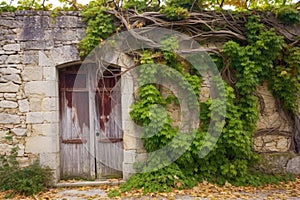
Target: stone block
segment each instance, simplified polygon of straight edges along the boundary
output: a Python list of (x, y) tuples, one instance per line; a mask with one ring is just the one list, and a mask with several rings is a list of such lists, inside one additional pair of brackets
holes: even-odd
[(297, 175), (300, 175), (300, 156), (297, 156), (297, 157), (290, 159), (287, 164), (286, 171), (289, 173)]
[(0, 73), (6, 75), (15, 74), (19, 74), (20, 72), (20, 70), (15, 68), (16, 67), (10, 67), (6, 68), (0, 68)]
[(8, 57), (5, 62), (5, 63), (10, 64), (18, 64), (22, 62), (23, 58), (22, 56), (18, 55), (12, 55), (8, 56)]
[(265, 83), (257, 88), (257, 93), (261, 96), (261, 100), (263, 100), (264, 104), (264, 109), (260, 111), (259, 118), (256, 125), (257, 126), (257, 130), (270, 129), (275, 129), (280, 131), (281, 132), (291, 132), (293, 131), (290, 125), (289, 126), (289, 121), (287, 116), (283, 110), (276, 107), (278, 107), (276, 102), (275, 99), (270, 91), (269, 91), (267, 82), (265, 82)]
[(127, 133), (124, 131), (123, 141), (124, 145), (124, 150), (128, 150), (143, 149), (143, 144), (140, 138), (136, 137), (135, 135)]
[(58, 79), (57, 77), (56, 68), (54, 67), (43, 67), (43, 79), (47, 81), (49, 80), (52, 81), (50, 80), (54, 81)]
[(32, 112), (38, 112), (42, 111), (42, 98), (40, 97), (31, 97), (29, 100), (29, 110)]
[(43, 123), (44, 121), (44, 119), (43, 112), (30, 112), (26, 113), (26, 123), (30, 123), (34, 124), (39, 123)]
[(80, 41), (84, 38), (86, 34), (85, 33), (85, 29), (77, 29), (77, 35), (76, 39), (79, 41)]
[(25, 150), (25, 146), (21, 144), (19, 144), (18, 147), (17, 156), (20, 157), (24, 156)]
[(21, 40), (43, 40), (45, 35), (45, 29), (49, 27), (50, 23), (50, 19), (49, 16), (42, 16), (36, 15), (34, 16), (28, 16), (24, 17), (24, 26), (23, 30), (21, 34)]
[(22, 26), (22, 23), (21, 22), (16, 20), (12, 20), (2, 19), (0, 17), (0, 26), (3, 26), (9, 28), (17, 28)]
[(58, 152), (58, 147), (57, 140), (55, 137), (39, 136), (35, 136), (31, 137), (27, 137), (26, 140), (25, 149), (25, 153), (31, 153), (35, 154), (42, 153), (54, 153)]
[(54, 46), (54, 41), (52, 40), (42, 40), (40, 41), (29, 41), (21, 42), (21, 47), (22, 49), (31, 50), (39, 50), (52, 49)]
[(59, 121), (59, 119), (58, 112), (52, 111), (54, 112), (32, 112), (26, 113), (26, 123), (30, 123), (34, 124), (46, 122), (51, 123), (58, 123)]
[[(130, 121), (131, 118), (129, 112), (130, 114), (131, 108), (130, 110), (130, 105), (133, 105), (128, 103), (124, 101), (123, 102), (123, 98), (126, 98), (122, 95), (122, 102), (121, 101), (122, 105), (122, 119), (128, 121)], [(124, 125), (123, 127), (125, 127)]]
[(55, 63), (52, 57), (49, 58), (44, 52), (40, 51), (39, 50), (38, 57), (38, 65), (41, 67), (54, 67), (55, 69)]
[(278, 149), (276, 147), (276, 142), (274, 141), (266, 143), (265, 143), (264, 147), (263, 152), (278, 152)]
[(36, 133), (34, 134), (49, 136), (57, 136), (59, 131), (59, 123), (53, 123), (49, 124), (33, 124), (32, 127), (32, 132)]
[(50, 123), (58, 123), (59, 121), (59, 113), (55, 111), (51, 112), (43, 112), (43, 118), (45, 122)]
[(16, 134), (18, 136), (24, 136), (28, 130), (24, 128), (15, 128), (11, 129), (12, 133)]
[(57, 82), (53, 81), (30, 81), (32, 82), (25, 83), (25, 94), (28, 95), (35, 95), (33, 94), (40, 95), (44, 95), (48, 97), (57, 97), (58, 95), (57, 86)]
[(284, 152), (282, 153), (268, 153), (260, 154), (260, 156), (261, 158), (259, 163), (255, 164), (255, 168), (265, 173), (273, 174), (280, 173), (285, 173), (287, 165), (290, 159), (294, 158), (296, 155), (292, 152)]
[(1, 55), (0, 58), (0, 64), (2, 64), (6, 61), (8, 56), (6, 55), (2, 55), (0, 54)]
[(43, 166), (47, 166), (51, 169), (56, 169), (60, 166), (58, 166), (59, 162), (59, 157), (58, 153), (41, 153), (39, 159), (40, 157), (40, 164)]
[(5, 51), (6, 56), (7, 55), (11, 55), (17, 53), (13, 51)]
[(3, 46), (3, 49), (7, 51), (20, 51), (20, 44), (7, 44)]
[(56, 26), (61, 28), (65, 28), (78, 27), (78, 17), (72, 16), (58, 16), (56, 19)]
[(42, 80), (43, 74), (42, 68), (36, 67), (25, 67), (21, 74), (24, 81), (40, 81)]
[(290, 138), (285, 137), (281, 136), (280, 135), (277, 139), (276, 149), (277, 147), (278, 151), (283, 152), (288, 151), (290, 147), (290, 142), (291, 144)]
[(75, 28), (75, 30), (71, 29), (63, 28), (55, 28), (54, 31), (54, 40), (57, 41), (72, 41), (76, 40), (77, 32)]
[(125, 150), (124, 153), (124, 157), (123, 162), (126, 163), (135, 163), (136, 161), (136, 151), (134, 150)]
[(12, 145), (6, 144), (0, 144), (0, 155), (6, 155), (10, 154), (11, 150), (13, 147)]
[(38, 55), (37, 51), (27, 51), (25, 52), (24, 53), (24, 57), (23, 64), (30, 64), (32, 66), (36, 65), (37, 67), (38, 63)]
[(136, 124), (132, 120), (128, 119), (130, 120), (125, 120), (123, 117), (122, 120), (123, 118), (122, 123), (123, 131), (127, 133), (133, 137), (138, 138), (140, 138), (140, 134), (142, 130), (142, 127)]
[(132, 174), (136, 173), (136, 169), (135, 171), (133, 163), (123, 163), (123, 175), (124, 173), (128, 174)]
[(15, 93), (4, 93), (4, 98), (8, 100), (9, 99), (16, 99), (16, 95), (17, 96)]
[(1, 124), (19, 124), (20, 122), (20, 117), (17, 115), (8, 114), (4, 113), (0, 113), (0, 120)]
[(0, 101), (0, 108), (17, 108), (18, 106), (18, 104), (16, 102), (12, 101), (2, 100), (4, 101)]
[(29, 103), (27, 99), (22, 99), (24, 100), (20, 100), (18, 101), (19, 107), (19, 111), (22, 112), (29, 112)]
[(55, 64), (55, 65), (59, 65), (64, 63), (77, 61), (80, 60), (79, 53), (76, 47), (74, 46), (61, 46), (63, 47), (58, 47), (51, 50), (51, 57)]
[(5, 75), (1, 77), (5, 82), (9, 82), (12, 81), (14, 83), (21, 84), (22, 82), (22, 81), (19, 74), (11, 74), (9, 75)]
[(285, 152), (289, 151), (291, 142), (291, 138), (288, 136), (279, 135), (273, 134), (275, 135), (268, 135), (258, 136), (254, 137), (254, 147), (255, 151), (262, 152)]
[(42, 109), (45, 111), (57, 111), (59, 110), (58, 103), (58, 98), (44, 98), (42, 101)]

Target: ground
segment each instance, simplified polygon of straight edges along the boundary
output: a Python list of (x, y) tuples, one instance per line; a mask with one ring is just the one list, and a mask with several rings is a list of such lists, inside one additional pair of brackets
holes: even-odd
[[(281, 183), (278, 185), (266, 185), (262, 187), (235, 187), (228, 184), (222, 187), (217, 186), (206, 182), (200, 183), (192, 189), (180, 190), (175, 190), (169, 193), (164, 193), (143, 195), (141, 191), (138, 190), (129, 192), (124, 194), (120, 197), (116, 197), (115, 199), (124, 199), (128, 200), (133, 199), (139, 199), (143, 200), (150, 199), (177, 199), (190, 200), (195, 199), (204, 200), (227, 199), (238, 199), (267, 200), (271, 199), (300, 200), (300, 178), (295, 179), (297, 180), (285, 183)], [(108, 191), (119, 188), (117, 186), (101, 185), (103, 186), (91, 187), (57, 188), (48, 189), (32, 197), (25, 197), (18, 195), (11, 199), (37, 200), (44, 199), (70, 200), (87, 199), (110, 199), (107, 195)], [(4, 199), (8, 192), (2, 192), (0, 195), (0, 199)]]

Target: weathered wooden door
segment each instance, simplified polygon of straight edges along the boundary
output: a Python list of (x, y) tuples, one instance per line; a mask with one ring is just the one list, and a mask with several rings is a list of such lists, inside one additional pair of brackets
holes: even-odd
[(97, 85), (95, 98), (97, 114), (99, 123), (97, 123), (96, 128), (96, 143), (97, 171), (97, 176), (99, 177), (118, 176), (122, 174), (121, 169), (122, 169), (123, 155), (123, 134), (121, 126), (121, 99), (120, 84), (117, 84), (119, 79), (120, 69), (115, 67), (111, 67), (101, 73), (98, 79), (98, 85)]
[(95, 66), (86, 64), (84, 67), (76, 66), (68, 67), (64, 68), (59, 71), (60, 107), (60, 128), (61, 132), (60, 139), (60, 143), (61, 177), (65, 179), (75, 177), (92, 179), (110, 176), (118, 176), (122, 174), (123, 150), (121, 120), (121, 99), (119, 87), (116, 85), (118, 78), (119, 68), (112, 68), (112, 70), (101, 72), (101, 73), (96, 70)]

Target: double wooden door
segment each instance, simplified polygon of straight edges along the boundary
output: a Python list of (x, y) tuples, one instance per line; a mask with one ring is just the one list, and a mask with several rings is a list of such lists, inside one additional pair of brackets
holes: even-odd
[(61, 176), (63, 179), (74, 178), (97, 179), (120, 176), (122, 175), (123, 149), (123, 134), (121, 124), (121, 94), (119, 80), (120, 69), (115, 67), (111, 67), (105, 70), (98, 70), (93, 64), (86, 64), (83, 66), (78, 65), (64, 68), (59, 70), (60, 110), (60, 156)]

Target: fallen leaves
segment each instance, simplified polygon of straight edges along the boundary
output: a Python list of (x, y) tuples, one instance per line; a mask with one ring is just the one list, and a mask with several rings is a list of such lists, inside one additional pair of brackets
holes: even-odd
[[(237, 187), (233, 186), (229, 183), (227, 183), (222, 187), (204, 181), (191, 189), (180, 190), (174, 189), (168, 193), (151, 193), (143, 196), (143, 190), (133, 190), (121, 194), (121, 197), (116, 197), (115, 199), (153, 199), (184, 199), (187, 197), (198, 199), (207, 198), (211, 200), (218, 199), (286, 199), (294, 197), (300, 197), (300, 178), (296, 178), (296, 180), (285, 183), (281, 183), (278, 185), (268, 185), (257, 187), (252, 187), (248, 186), (244, 187)], [(19, 194), (10, 199), (37, 200), (68, 199), (71, 197), (75, 197), (79, 199), (109, 199), (106, 195), (106, 198), (99, 194), (95, 194), (89, 195), (92, 191), (97, 190), (105, 192), (107, 194), (110, 190), (119, 189), (119, 186), (115, 186), (101, 185), (103, 186), (92, 187), (88, 186), (75, 188), (51, 188), (32, 197), (25, 197), (20, 195)], [(0, 199), (3, 199), (9, 195), (12, 191), (8, 191), (4, 192), (0, 192)], [(71, 196), (64, 196), (59, 194), (67, 194)], [(73, 191), (78, 191), (75, 193), (71, 191)], [(112, 183), (114, 180), (110, 180)]]

